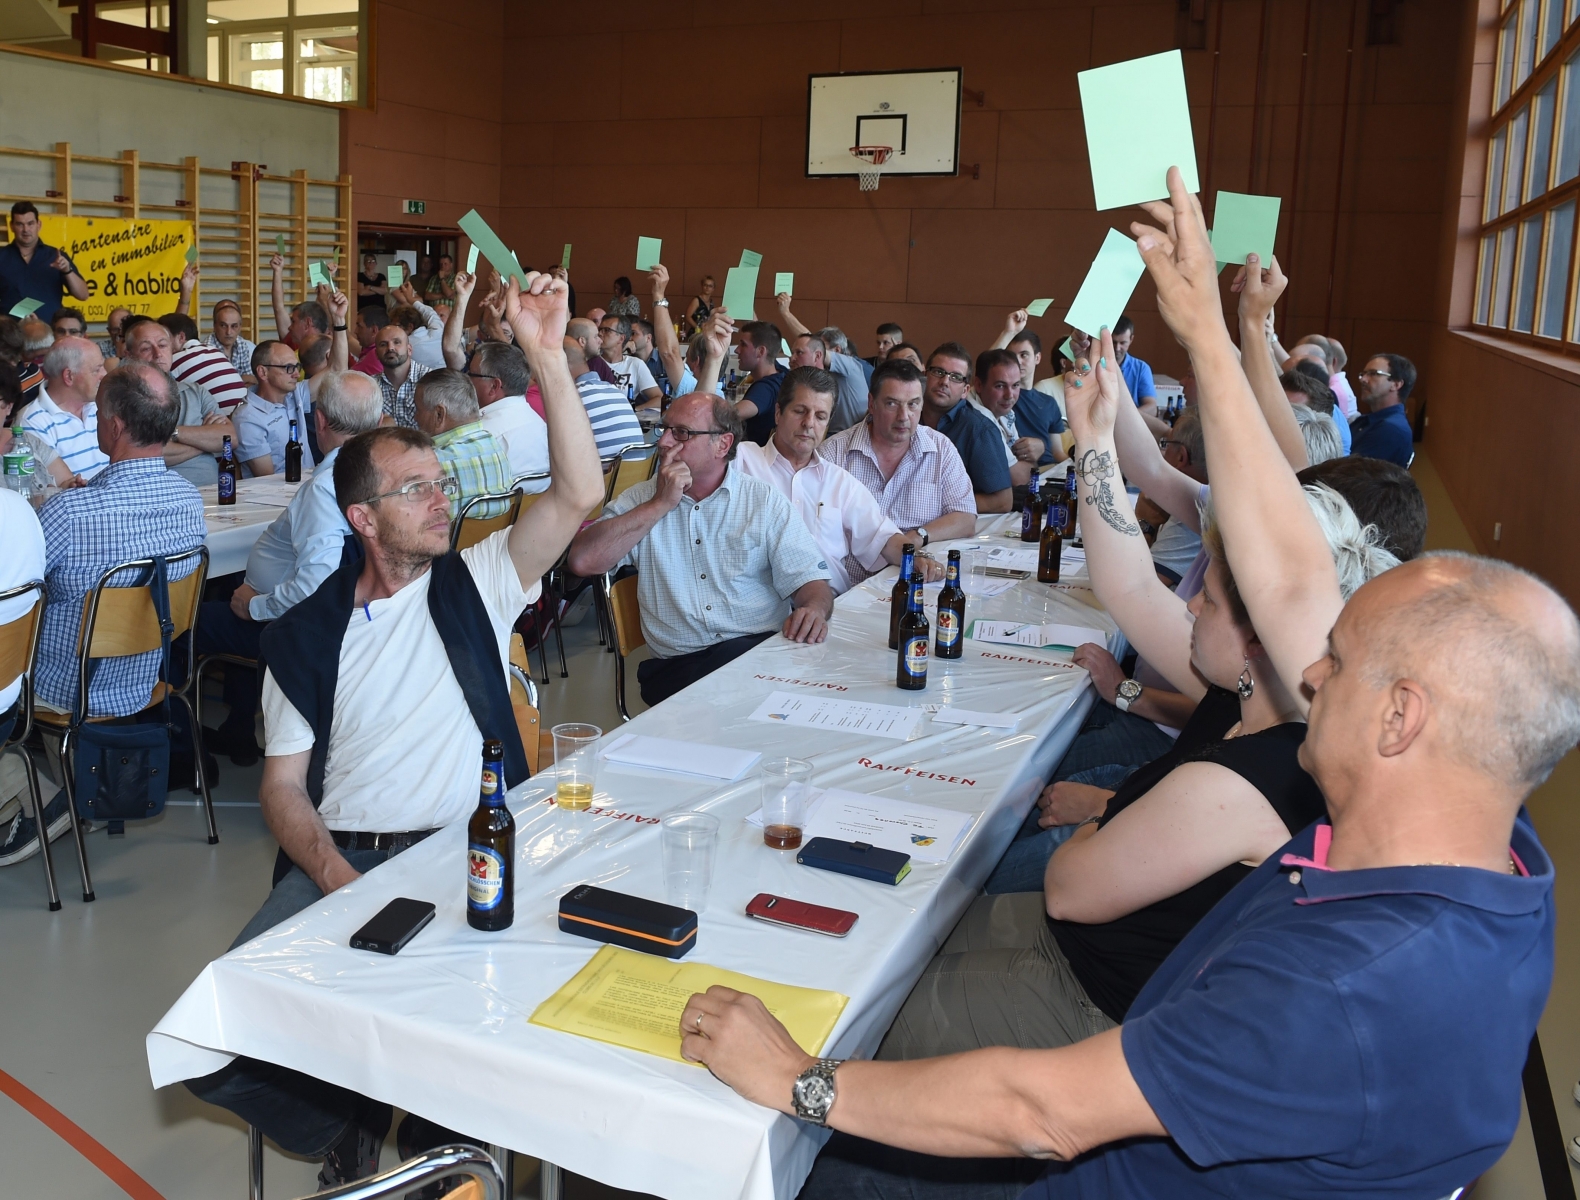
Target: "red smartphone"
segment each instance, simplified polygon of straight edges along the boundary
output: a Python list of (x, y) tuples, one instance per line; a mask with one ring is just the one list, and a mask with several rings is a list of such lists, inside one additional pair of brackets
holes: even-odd
[(745, 911), (749, 917), (768, 922), (812, 931), (836, 937), (844, 937), (858, 920), (858, 913), (829, 908), (761, 892), (749, 902)]

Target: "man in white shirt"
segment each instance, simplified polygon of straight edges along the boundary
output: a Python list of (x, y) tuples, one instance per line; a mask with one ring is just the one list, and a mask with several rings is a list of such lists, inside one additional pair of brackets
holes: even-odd
[[(466, 371), (477, 393), (484, 428), (506, 444), (513, 479), (534, 475), (546, 475), (550, 470), (548, 428), (543, 418), (534, 411), (524, 396), (532, 380), (528, 360), (519, 348), (499, 342), (483, 342), (473, 353)], [(548, 480), (539, 480), (523, 486), (528, 493), (542, 492), (548, 485)]]
[[(837, 382), (831, 374), (811, 366), (788, 372), (775, 398), (776, 422), (770, 441), (762, 446), (743, 440), (736, 459), (742, 473), (770, 484), (790, 501), (811, 533), (830, 569), (830, 586), (837, 596), (887, 565), (900, 565), (906, 540), (896, 524), (884, 514), (869, 490), (841, 467), (817, 455), (837, 393)], [(915, 567), (928, 579), (941, 578), (944, 569), (934, 560), (919, 556)]]
[(604, 316), (598, 326), (601, 344), (601, 356), (616, 376), (615, 385), (625, 391), (635, 406), (658, 405), (662, 398), (662, 394), (646, 363), (625, 353), (631, 337), (631, 322), (629, 317), (611, 315)]
[(214, 396), (221, 414), (228, 417), (231, 409), (244, 400), (249, 386), (224, 352), (200, 343), (196, 322), (185, 313), (170, 313), (159, 318), (159, 322), (172, 336), (171, 374), (179, 381), (187, 382), (206, 390)]
[(53, 344), (42, 365), (46, 384), (13, 424), (50, 446), (72, 474), (90, 479), (109, 464), (109, 458), (98, 445), (96, 393), (106, 374), (104, 358), (98, 347), (88, 339), (64, 338)]
[[(311, 596), (271, 624), (263, 640), (266, 753), (259, 805), (284, 854), (269, 898), (236, 941), (248, 941), (443, 826), (465, 821), (475, 806), (484, 734), (505, 740), (505, 782), (509, 787), (525, 778), (525, 758), (510, 708), (506, 666), (510, 629), (591, 508), (603, 497), (602, 477), (592, 433), (562, 355), (567, 295), (564, 284), (533, 272), (521, 292), (512, 282), (505, 311), (545, 398), (555, 482), (511, 527), (458, 554), (449, 553), (449, 483), (427, 436), (413, 429), (381, 427), (343, 445), (334, 467), (338, 504), (365, 555), (332, 573)], [(336, 1186), (374, 1174), (391, 1107), (278, 1066), (240, 1057), (209, 1077), (187, 1081), (194, 1094), (232, 1110), (291, 1153), (323, 1158), (320, 1187)]]

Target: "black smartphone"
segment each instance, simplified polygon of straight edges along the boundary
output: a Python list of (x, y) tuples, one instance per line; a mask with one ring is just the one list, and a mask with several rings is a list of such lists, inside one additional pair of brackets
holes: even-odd
[(435, 916), (436, 910), (434, 903), (406, 898), (395, 898), (351, 937), (350, 947), (392, 955), (399, 953)]

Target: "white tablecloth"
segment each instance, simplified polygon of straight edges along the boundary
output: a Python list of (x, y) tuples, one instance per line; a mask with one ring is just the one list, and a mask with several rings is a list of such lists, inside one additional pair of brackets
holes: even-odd
[[(627, 725), (623, 730), (811, 758), (817, 784), (920, 801), (976, 814), (976, 820), (947, 864), (918, 864), (897, 888), (797, 866), (793, 853), (770, 850), (745, 818), (759, 806), (757, 779), (724, 785), (605, 764), (598, 779), (597, 816), (555, 808), (552, 778), (529, 782), (510, 795), (518, 829), (514, 927), (491, 935), (470, 930), (464, 916), (464, 827), (450, 827), (206, 968), (146, 1040), (152, 1080), (157, 1087), (216, 1070), (236, 1053), (287, 1065), (614, 1186), (686, 1200), (792, 1200), (823, 1141), (820, 1131), (736, 1097), (704, 1070), (531, 1025), (529, 1014), (586, 963), (600, 944), (558, 932), (557, 899), (582, 882), (663, 899), (659, 829), (624, 817), (698, 808), (719, 814), (723, 829), (713, 888), (691, 959), (762, 977), (842, 993), (851, 998), (824, 1054), (870, 1057), (918, 976), (989, 874), (1091, 704), (1085, 675), (1063, 653), (967, 641), (963, 660), (931, 663), (925, 692), (899, 692), (886, 635), (893, 568), (840, 598), (826, 644), (803, 647), (776, 637)], [(1021, 714), (1015, 732), (921, 722), (909, 742), (767, 725), (747, 718), (770, 691), (804, 689), (907, 707), (940, 704)], [(967, 620), (979, 615), (1114, 628), (1087, 589), (1027, 582), (998, 598), (968, 601)], [(351, 933), (397, 895), (430, 900), (440, 907), (436, 920), (395, 958), (350, 950)], [(742, 909), (761, 890), (854, 911), (861, 917), (844, 940), (751, 921)]]
[(236, 505), (218, 505), (216, 486), (202, 487), (208, 535), (206, 541), (210, 553), (209, 576), (214, 577), (244, 571), (252, 547), (264, 530), (288, 504), (300, 484), (286, 482), (278, 476), (238, 480)]

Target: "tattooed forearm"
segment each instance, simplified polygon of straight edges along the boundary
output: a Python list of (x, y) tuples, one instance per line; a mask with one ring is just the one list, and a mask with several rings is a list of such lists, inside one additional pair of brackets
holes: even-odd
[(1116, 508), (1111, 481), (1118, 474), (1110, 452), (1090, 449), (1080, 456), (1077, 466), (1078, 473), (1087, 490), (1084, 503), (1093, 505), (1106, 524), (1118, 532), (1126, 535), (1140, 536), (1140, 528)]

